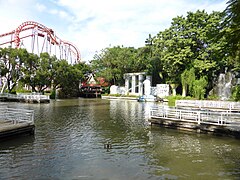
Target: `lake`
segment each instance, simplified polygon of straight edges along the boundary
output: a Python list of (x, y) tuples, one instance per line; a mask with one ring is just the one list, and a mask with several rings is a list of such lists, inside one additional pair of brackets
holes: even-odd
[[(135, 101), (121, 100), (87, 99), (78, 98), (80, 99), (53, 100), (48, 104), (39, 104), (7, 103), (11, 107), (26, 108), (35, 110), (35, 123), (36, 127), (34, 136), (28, 136), (18, 137), (5, 141), (0, 142), (0, 179), (33, 179), (40, 180), (44, 179), (85, 180), (127, 180), (135, 179), (139, 180), (154, 179), (240, 179), (240, 140), (228, 137), (192, 133), (155, 126), (150, 127), (147, 121), (149, 109), (153, 106), (159, 106), (160, 104), (150, 103), (142, 103)], [(105, 143), (111, 144), (112, 148), (108, 149), (104, 148)]]

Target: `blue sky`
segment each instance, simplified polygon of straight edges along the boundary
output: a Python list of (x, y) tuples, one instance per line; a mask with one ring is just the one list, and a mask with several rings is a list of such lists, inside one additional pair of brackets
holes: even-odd
[(144, 43), (149, 34), (155, 35), (159, 32), (170, 26), (172, 18), (183, 15), (185, 16), (188, 11), (205, 10), (210, 13), (213, 11), (221, 11), (225, 9), (227, 0), (0, 0), (0, 5), (1, 9), (0, 14), (0, 35), (15, 29), (21, 24), (26, 21), (35, 21), (53, 29), (61, 39), (69, 41), (76, 45), (81, 52), (82, 61), (90, 61), (94, 54), (107, 47), (119, 45), (135, 47), (139, 47), (144, 46)]

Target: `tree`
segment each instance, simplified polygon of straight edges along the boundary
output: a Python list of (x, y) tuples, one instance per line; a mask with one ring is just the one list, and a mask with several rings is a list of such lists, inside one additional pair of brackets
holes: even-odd
[(6, 78), (8, 91), (9, 93), (13, 93), (14, 89), (18, 83), (18, 82), (22, 76), (22, 73), (21, 68), (23, 64), (23, 59), (25, 58), (23, 54), (25, 54), (26, 50), (24, 49), (14, 49), (9, 47), (9, 48), (0, 49), (1, 53), (0, 51), (1, 71), (1, 76), (3, 76)]
[(148, 58), (145, 55), (145, 50), (147, 50), (146, 48), (142, 48), (136, 49), (132, 47), (123, 47), (117, 46), (115, 47), (103, 49), (100, 54), (96, 54), (94, 58), (91, 62), (91, 64), (93, 71), (95, 71), (96, 75), (100, 77), (104, 77), (111, 84), (117, 84), (121, 85), (124, 84), (124, 80), (123, 75), (126, 73), (137, 72), (142, 71), (146, 71), (146, 67), (147, 61), (144, 61)]
[(39, 60), (37, 63), (37, 67), (34, 73), (31, 77), (30, 81), (34, 91), (43, 93), (45, 89), (49, 88), (51, 87), (52, 77), (51, 71), (52, 67), (52, 62), (53, 58), (47, 53), (41, 53), (40, 56)]
[(198, 99), (204, 99), (204, 96), (206, 92), (206, 87), (208, 82), (206, 78), (207, 77), (202, 77), (198, 80), (195, 80), (193, 83), (193, 97), (197, 98)]
[[(219, 39), (216, 39), (216, 35), (221, 31), (221, 22), (223, 14), (218, 12), (214, 12), (208, 15), (205, 11), (197, 11), (194, 13), (189, 11), (186, 17), (180, 16), (173, 18), (172, 22), (171, 27), (162, 32), (158, 33), (154, 42), (155, 48), (154, 54), (158, 55), (161, 60), (163, 73), (166, 77), (164, 78), (168, 84), (180, 84), (181, 80), (180, 75), (187, 69), (194, 68), (196, 78), (199, 79), (204, 76), (208, 76), (205, 78), (211, 81), (215, 77), (216, 77), (226, 64), (226, 44), (223, 37)], [(209, 85), (209, 89), (211, 89), (212, 85)]]
[(24, 62), (24, 66), (22, 67), (22, 71), (24, 75), (21, 80), (21, 81), (27, 85), (31, 86), (32, 91), (34, 92), (38, 92), (43, 93), (47, 88), (51, 88), (52, 81), (53, 77), (53, 67), (52, 69), (53, 64), (58, 60), (55, 56), (51, 56), (47, 53), (42, 53), (41, 52), (40, 57), (34, 54), (31, 53), (26, 56), (27, 57)]
[(24, 61), (24, 66), (22, 66), (23, 77), (21, 78), (21, 82), (31, 87), (32, 91), (36, 92), (37, 91), (35, 86), (35, 82), (36, 80), (34, 78), (36, 74), (36, 72), (39, 67), (39, 63), (40, 59), (36, 54), (30, 53), (25, 56), (27, 57)]
[(67, 60), (58, 60), (55, 56), (51, 56), (47, 53), (41, 53), (39, 58), (38, 54), (28, 53), (26, 49), (0, 48), (0, 77), (4, 77), (7, 81), (8, 88), (8, 92), (12, 93), (20, 81), (22, 84), (30, 86), (33, 92), (39, 92), (43, 93), (48, 88), (53, 88), (54, 93), (56, 89), (61, 89), (62, 98), (63, 97), (77, 96), (79, 92), (79, 83), (85, 73), (90, 70), (90, 66), (89, 66), (84, 63), (80, 63), (72, 65), (68, 64)]
[(227, 46), (226, 47), (229, 51), (228, 53), (230, 57), (229, 58), (229, 65), (232, 65), (234, 70), (236, 71), (240, 71), (240, 1), (238, 0), (229, 0), (227, 3), (228, 5), (226, 9), (224, 10), (225, 16), (225, 18), (223, 22), (223, 27), (225, 28), (222, 34), (226, 37)]
[(79, 86), (81, 79), (83, 79), (85, 73), (84, 73), (82, 68), (86, 65), (84, 64), (76, 64), (74, 65), (69, 65), (67, 71), (68, 75), (66, 80), (62, 83), (61, 84), (61, 92), (63, 92), (66, 98), (67, 97), (77, 97), (79, 94)]
[(194, 82), (195, 80), (195, 73), (194, 68), (189, 69), (191, 70), (187, 69), (185, 69), (185, 70), (181, 75), (182, 92), (182, 96), (185, 97), (187, 95), (187, 91), (189, 90), (192, 91)]
[(74, 97), (78, 96), (79, 90), (79, 85), (80, 81), (84, 78), (84, 74), (89, 71), (90, 71), (90, 67), (84, 63), (80, 63), (72, 65), (68, 64), (69, 63), (65, 60), (60, 60), (58, 61), (54, 61), (53, 65), (52, 66), (52, 85), (53, 89), (52, 90), (55, 94), (55, 90), (59, 89), (61, 93), (61, 95), (60, 93), (61, 98), (66, 97)]
[(228, 36), (230, 39), (229, 38), (229, 43), (232, 47), (235, 50), (239, 51), (240, 45), (240, 1), (238, 0), (229, 0), (227, 3), (228, 5), (226, 9), (224, 11), (225, 15), (225, 19), (224, 24), (225, 26), (229, 26), (230, 28), (230, 30)]

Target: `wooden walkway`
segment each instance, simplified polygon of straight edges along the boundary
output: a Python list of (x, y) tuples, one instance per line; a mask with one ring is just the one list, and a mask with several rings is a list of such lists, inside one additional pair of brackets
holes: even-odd
[(157, 124), (178, 129), (182, 129), (200, 132), (211, 132), (231, 134), (240, 134), (240, 113), (235, 113), (228, 111), (220, 111), (222, 112), (207, 110), (202, 111), (198, 110), (183, 109), (175, 108), (171, 108), (167, 106), (161, 106), (163, 107), (153, 108), (150, 111), (150, 115), (149, 122), (152, 124)]
[(25, 133), (32, 134), (34, 133), (35, 126), (34, 123), (34, 112), (33, 110), (19, 109), (5, 107), (1, 107), (0, 105), (0, 139), (8, 138), (8, 137), (21, 134), (27, 134)]

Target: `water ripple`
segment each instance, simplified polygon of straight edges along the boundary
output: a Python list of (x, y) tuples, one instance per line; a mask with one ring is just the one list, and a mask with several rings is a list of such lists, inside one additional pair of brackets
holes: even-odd
[[(146, 126), (146, 110), (151, 104), (129, 101), (112, 101), (97, 99), (76, 99), (70, 100), (53, 101), (49, 104), (43, 104), (39, 105), (33, 104), (25, 104), (22, 106), (35, 110), (36, 118), (35, 122), (36, 126), (35, 136), (19, 138), (0, 144), (0, 179), (67, 179), (98, 179), (145, 179), (208, 179), (236, 179), (240, 176), (239, 141), (233, 140), (216, 138), (205, 135), (196, 135), (158, 127), (150, 127)], [(113, 146), (109, 149), (104, 149), (104, 144), (108, 142)]]

